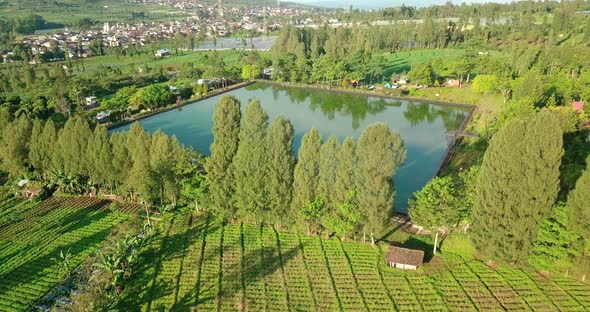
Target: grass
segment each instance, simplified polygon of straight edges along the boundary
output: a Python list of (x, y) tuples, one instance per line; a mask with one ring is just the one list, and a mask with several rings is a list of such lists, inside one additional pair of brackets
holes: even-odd
[(394, 74), (408, 73), (410, 70), (412, 65), (425, 63), (434, 59), (440, 58), (449, 63), (466, 54), (466, 50), (460, 49), (427, 49), (423, 50), (401, 51), (386, 56), (386, 60), (391, 64), (386, 71), (386, 76)]
[[(141, 254), (139, 263), (125, 289), (119, 309), (127, 311), (146, 311), (150, 310), (183, 311), (191, 309), (202, 311), (423, 311), (492, 310), (555, 310), (582, 311), (590, 307), (590, 286), (572, 279), (539, 275), (535, 271), (505, 266), (491, 267), (473, 258), (473, 248), (464, 235), (449, 236), (445, 239), (440, 253), (417, 272), (396, 270), (388, 267), (384, 259), (385, 247), (373, 248), (368, 244), (278, 232), (270, 227), (245, 224), (222, 224), (214, 219), (189, 213), (171, 215), (169, 222), (163, 222), (160, 233)], [(398, 231), (388, 238), (412, 247), (431, 248), (433, 242), (428, 238), (406, 234)]]
[(24, 311), (29, 309), (68, 274), (59, 270), (59, 263), (51, 259), (58, 258), (61, 251), (65, 252), (69, 251), (72, 257), (71, 268), (77, 267), (100, 246), (101, 242), (107, 237), (114, 226), (127, 218), (127, 214), (114, 212), (109, 209), (110, 202), (94, 198), (65, 198), (55, 197), (39, 204), (34, 202), (24, 202), (11, 198), (3, 200), (0, 204), (0, 281), (0, 311)]

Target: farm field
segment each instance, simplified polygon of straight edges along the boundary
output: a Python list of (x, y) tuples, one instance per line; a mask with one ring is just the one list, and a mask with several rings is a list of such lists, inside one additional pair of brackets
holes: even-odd
[(0, 200), (0, 311), (24, 311), (28, 310), (63, 279), (67, 273), (60, 270), (60, 264), (51, 258), (59, 258), (61, 251), (71, 254), (71, 267), (77, 267), (100, 246), (101, 242), (107, 237), (115, 225), (126, 220), (133, 207), (128, 205), (124, 206), (117, 211), (110, 211), (110, 201), (86, 197), (71, 198), (63, 197), (53, 197), (40, 203), (10, 199)]
[(532, 271), (500, 266), (493, 269), (481, 262), (446, 252), (428, 269), (415, 272), (392, 269), (387, 266), (383, 254), (385, 250), (364, 244), (277, 232), (274, 228), (243, 224), (224, 225), (211, 218), (207, 219), (196, 214), (174, 214), (169, 222), (163, 223), (159, 233), (143, 250), (138, 264), (123, 294), (119, 310), (126, 311), (376, 311), (588, 311), (590, 307), (590, 285), (568, 278), (549, 278)]

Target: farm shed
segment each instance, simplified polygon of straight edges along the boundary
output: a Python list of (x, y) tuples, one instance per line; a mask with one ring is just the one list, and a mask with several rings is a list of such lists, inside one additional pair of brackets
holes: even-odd
[(386, 257), (390, 267), (399, 268), (399, 269), (416, 270), (423, 263), (424, 255), (424, 251), (420, 250), (409, 249), (395, 246), (390, 246)]

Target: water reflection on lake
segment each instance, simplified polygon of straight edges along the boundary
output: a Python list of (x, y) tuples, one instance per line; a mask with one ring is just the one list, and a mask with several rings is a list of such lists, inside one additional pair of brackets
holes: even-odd
[[(293, 124), (295, 132), (294, 151), (298, 150), (302, 136), (313, 127), (317, 128), (325, 139), (331, 135), (337, 136), (341, 141), (348, 136), (359, 137), (367, 126), (376, 122), (384, 122), (400, 134), (408, 150), (407, 159), (394, 178), (397, 193), (396, 200), (396, 209), (403, 212), (407, 211), (407, 202), (414, 192), (422, 188), (436, 172), (445, 155), (451, 139), (446, 132), (458, 129), (468, 113), (468, 109), (415, 102), (411, 102), (345, 93), (341, 93), (257, 83), (228, 93), (238, 98), (244, 107), (251, 99), (258, 99), (272, 121), (279, 114), (285, 115)], [(142, 120), (141, 124), (150, 132), (160, 129), (170, 135), (176, 135), (181, 142), (209, 154), (209, 147), (213, 139), (211, 131), (214, 106), (219, 100), (219, 95), (185, 107), (180, 111), (174, 110)], [(112, 131), (127, 131), (130, 126), (125, 126)]]

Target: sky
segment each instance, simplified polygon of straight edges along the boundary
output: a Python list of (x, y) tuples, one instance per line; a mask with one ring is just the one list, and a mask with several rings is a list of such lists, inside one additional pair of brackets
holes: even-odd
[[(354, 8), (365, 9), (377, 9), (387, 7), (393, 7), (403, 5), (422, 7), (434, 4), (444, 4), (447, 0), (371, 0), (290, 0), (288, 1), (327, 7), (333, 7), (348, 8), (351, 4)], [(454, 3), (459, 4), (463, 2), (469, 3), (474, 2), (510, 2), (510, 0), (497, 0), (493, 1), (485, 0), (463, 0), (459, 1), (451, 1)]]

